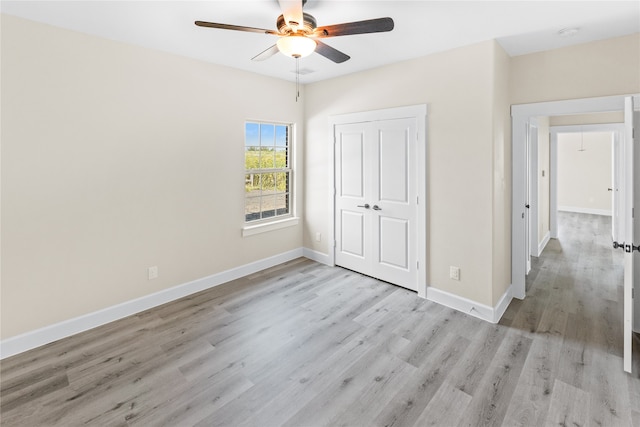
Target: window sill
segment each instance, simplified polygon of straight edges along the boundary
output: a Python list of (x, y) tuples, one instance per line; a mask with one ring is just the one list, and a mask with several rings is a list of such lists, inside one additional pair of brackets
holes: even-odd
[(285, 219), (264, 223), (254, 225), (250, 225), (243, 227), (242, 232), (242, 236), (244, 237), (262, 233), (276, 230), (297, 225), (299, 222), (299, 218), (295, 217), (291, 217)]

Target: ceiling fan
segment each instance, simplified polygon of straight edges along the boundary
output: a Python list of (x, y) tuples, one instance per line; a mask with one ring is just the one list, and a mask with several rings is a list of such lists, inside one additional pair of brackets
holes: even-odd
[(318, 39), (340, 36), (391, 31), (394, 27), (394, 20), (388, 17), (317, 27), (316, 20), (312, 15), (304, 13), (302, 9), (307, 0), (278, 0), (283, 13), (277, 19), (276, 26), (278, 30), (272, 30), (241, 26), (200, 21), (194, 22), (197, 26), (274, 35), (279, 37), (278, 42), (251, 59), (255, 61), (262, 61), (279, 52), (294, 58), (300, 58), (316, 52), (336, 63), (342, 63), (351, 58), (344, 53), (324, 43)]

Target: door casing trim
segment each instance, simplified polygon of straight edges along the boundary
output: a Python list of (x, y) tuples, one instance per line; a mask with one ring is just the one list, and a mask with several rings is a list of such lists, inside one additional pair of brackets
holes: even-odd
[(524, 299), (526, 295), (525, 284), (525, 236), (526, 230), (521, 216), (523, 212), (525, 203), (525, 194), (524, 190), (526, 170), (524, 150), (527, 124), (532, 117), (596, 113), (605, 112), (624, 111), (624, 97), (633, 96), (638, 97), (638, 93), (622, 95), (543, 102), (517, 105), (512, 105), (511, 109), (512, 123), (512, 244), (511, 253), (513, 298)]

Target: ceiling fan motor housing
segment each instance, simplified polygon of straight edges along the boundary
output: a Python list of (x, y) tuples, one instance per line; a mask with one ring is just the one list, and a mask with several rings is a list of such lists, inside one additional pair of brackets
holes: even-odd
[[(303, 24), (298, 26), (297, 32), (301, 32), (306, 35), (312, 34), (317, 27), (316, 19), (311, 15), (303, 12)], [(287, 24), (283, 15), (280, 15), (277, 19), (276, 26), (281, 34), (291, 34), (296, 32)]]

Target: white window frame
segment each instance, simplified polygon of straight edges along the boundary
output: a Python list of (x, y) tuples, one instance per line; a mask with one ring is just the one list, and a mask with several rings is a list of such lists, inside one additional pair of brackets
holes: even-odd
[[(300, 221), (295, 215), (295, 211), (294, 160), (295, 125), (291, 123), (273, 121), (255, 120), (246, 120), (244, 123), (243, 134), (244, 132), (243, 145), (246, 148), (246, 126), (248, 123), (262, 125), (287, 126), (287, 168), (280, 168), (258, 169), (251, 170), (243, 169), (243, 180), (249, 173), (271, 173), (286, 172), (289, 174), (288, 203), (288, 213), (271, 217), (248, 221), (246, 219), (246, 205), (247, 197), (245, 192), (244, 197), (245, 206), (242, 233), (243, 237), (297, 225)], [(243, 148), (243, 161), (245, 161), (246, 153)]]

